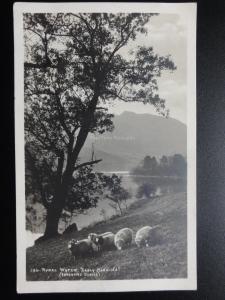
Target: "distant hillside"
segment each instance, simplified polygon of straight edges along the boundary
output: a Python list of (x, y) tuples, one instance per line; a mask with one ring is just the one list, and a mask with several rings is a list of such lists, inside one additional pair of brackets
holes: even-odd
[(170, 118), (166, 119), (166, 118), (149, 114), (138, 114), (131, 112), (125, 112), (120, 115), (115, 116), (114, 120), (115, 130), (111, 133), (95, 136), (90, 134), (81, 155), (82, 160), (90, 159), (91, 155), (91, 151), (92, 143), (94, 146), (96, 158), (101, 158), (104, 160), (96, 166), (96, 170), (107, 171), (129, 170), (140, 162), (145, 155), (153, 155), (160, 158), (163, 155), (172, 155), (176, 153), (179, 153), (186, 156), (187, 139), (187, 130), (186, 125), (177, 120)]

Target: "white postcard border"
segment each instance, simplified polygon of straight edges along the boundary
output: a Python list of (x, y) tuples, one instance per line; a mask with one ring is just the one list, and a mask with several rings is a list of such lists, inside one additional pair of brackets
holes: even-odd
[[(16, 172), (16, 213), (17, 235), (17, 289), (18, 293), (39, 293), (62, 292), (109, 292), (173, 290), (197, 290), (196, 225), (196, 116), (196, 3), (127, 3), (123, 2), (119, 3), (106, 2), (98, 3), (32, 3), (18, 2), (14, 4), (14, 50), (15, 72), (15, 120)], [(26, 264), (25, 221), (25, 176), (24, 153), (24, 97), (23, 93), (24, 85), (23, 73), (24, 69), (23, 64), (24, 60), (23, 37), (23, 21), (22, 16), (24, 12), (68, 12), (74, 10), (81, 12), (144, 12), (171, 13), (181, 15), (183, 19), (187, 21), (188, 38), (187, 39), (187, 51), (188, 55), (187, 64), (187, 80), (188, 84), (187, 107), (187, 148), (188, 170), (187, 197), (188, 201), (187, 208), (188, 234), (188, 277), (183, 279), (152, 279), (130, 280), (62, 281), (26, 281)]]

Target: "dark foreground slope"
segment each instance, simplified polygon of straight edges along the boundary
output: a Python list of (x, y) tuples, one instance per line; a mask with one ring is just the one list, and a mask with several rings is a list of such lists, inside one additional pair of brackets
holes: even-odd
[[(71, 236), (61, 237), (27, 249), (27, 280), (79, 280), (84, 279), (91, 280), (96, 279), (100, 280), (105, 279), (130, 279), (153, 278), (183, 278), (187, 276), (187, 261), (186, 206), (186, 193), (177, 193), (177, 194), (165, 196), (151, 200), (143, 200), (135, 203), (125, 216), (119, 217), (104, 223), (100, 223), (92, 227), (84, 229)], [(77, 239), (84, 238), (91, 232), (99, 232), (111, 231), (115, 233), (120, 229), (124, 227), (130, 227), (135, 231), (145, 225), (155, 225), (160, 223), (164, 232), (164, 238), (159, 244), (152, 247), (139, 249), (134, 245), (128, 249), (121, 251), (114, 250), (105, 252), (88, 258), (74, 260), (71, 256), (67, 249), (67, 243), (72, 237)]]

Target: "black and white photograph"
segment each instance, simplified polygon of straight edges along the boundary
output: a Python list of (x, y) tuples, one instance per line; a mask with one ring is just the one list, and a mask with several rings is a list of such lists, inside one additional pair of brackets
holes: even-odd
[(15, 3), (14, 9), (15, 79), (15, 133), (16, 155), (17, 247), (17, 292), (22, 293), (63, 292), (95, 292), (173, 290), (195, 290), (197, 286), (196, 271), (196, 82), (196, 5), (192, 3), (181, 4), (139, 3), (97, 3)]

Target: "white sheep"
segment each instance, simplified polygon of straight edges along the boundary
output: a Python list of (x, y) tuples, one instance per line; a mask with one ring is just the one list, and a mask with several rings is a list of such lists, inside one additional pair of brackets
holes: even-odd
[(94, 233), (90, 233), (88, 236), (88, 239), (94, 242), (95, 242), (97, 237), (106, 235), (111, 234), (113, 233), (111, 232), (104, 232), (106, 233), (98, 234)]
[(93, 242), (88, 239), (78, 240), (76, 240), (72, 239), (68, 244), (68, 248), (71, 254), (75, 257), (82, 257), (87, 256), (91, 254), (95, 251), (96, 251), (96, 247)]
[(124, 228), (120, 230), (116, 233), (114, 240), (114, 243), (117, 249), (120, 250), (124, 249), (125, 248), (130, 245), (131, 245), (133, 238), (133, 230), (129, 228)]
[(161, 227), (158, 225), (153, 227), (149, 226), (145, 226), (138, 230), (135, 237), (135, 242), (138, 247), (144, 246), (148, 247), (151, 245), (155, 244), (159, 240), (161, 233)]
[(93, 241), (91, 242), (95, 242), (96, 239), (98, 235), (95, 233), (90, 233), (88, 236), (88, 240)]
[(92, 242), (95, 248), (95, 251), (100, 251), (100, 246), (98, 242), (97, 243), (98, 234), (94, 233), (90, 233), (88, 236), (88, 240)]
[(93, 242), (96, 246), (97, 248), (98, 246), (98, 251), (99, 251), (103, 249), (108, 249), (113, 247), (114, 245), (114, 234), (111, 232), (106, 232), (101, 234), (91, 233), (88, 235), (88, 239)]
[(106, 233), (99, 235), (96, 239), (97, 244), (100, 245), (100, 249), (102, 250), (114, 248), (115, 247), (114, 240), (115, 234), (109, 232), (107, 233)]

